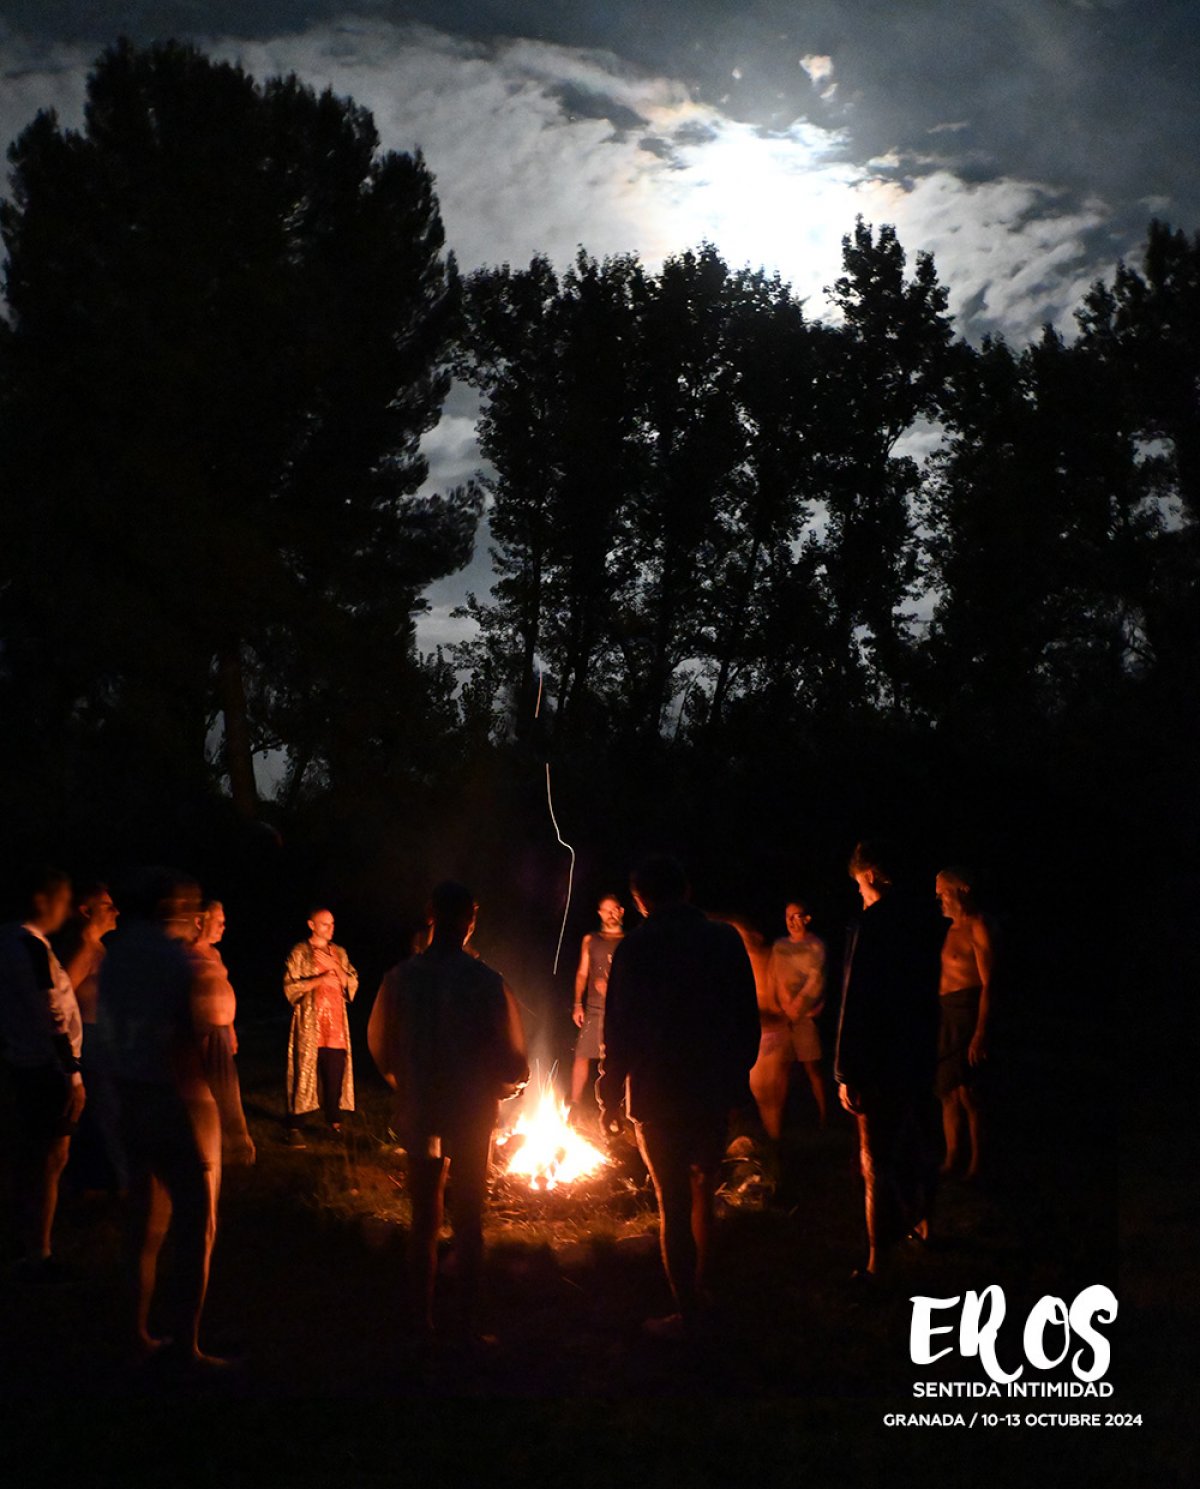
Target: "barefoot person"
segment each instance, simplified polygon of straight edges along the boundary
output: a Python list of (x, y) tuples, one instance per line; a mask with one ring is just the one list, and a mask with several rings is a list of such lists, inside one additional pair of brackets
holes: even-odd
[(327, 907), (315, 907), (308, 918), (309, 937), (292, 948), (285, 968), (283, 988), (293, 1010), (288, 1043), (287, 1096), (289, 1139), (293, 1146), (304, 1147), (303, 1116), (320, 1108), (331, 1131), (340, 1134), (342, 1113), (354, 1110), (354, 1090), (348, 1008), (358, 989), (358, 975), (343, 948), (333, 943), (334, 917)]
[(675, 859), (654, 857), (635, 870), (630, 887), (645, 920), (614, 952), (607, 996), (605, 1048), (597, 1091), (606, 1127), (612, 1128), (623, 1100), (655, 1187), (658, 1202), (663, 1262), (677, 1312), (647, 1325), (648, 1331), (667, 1337), (689, 1333), (699, 1315), (711, 1232), (714, 1183), (725, 1148), (730, 1112), (748, 1099), (748, 1074), (756, 1059), (760, 1034), (754, 973), (738, 932), (732, 926), (711, 921), (691, 903), (687, 877)]
[(7, 928), (0, 936), (0, 1032), (15, 1098), (16, 1120), (13, 1184), (24, 1275), (33, 1281), (54, 1281), (61, 1275), (52, 1253), (52, 1235), (62, 1172), (67, 1162), (72, 1134), (85, 1106), (86, 1093), (80, 1069), (83, 1029), (77, 998), (69, 977), (52, 950), (49, 938), (61, 929), (71, 909), (72, 893), (69, 877), (58, 870), (39, 870), (27, 881), (24, 922)]
[(965, 1177), (972, 1180), (980, 1173), (982, 1121), (975, 1085), (976, 1073), (987, 1057), (987, 1035), (995, 954), (995, 935), (988, 918), (980, 912), (973, 899), (974, 876), (963, 868), (945, 868), (936, 877), (936, 893), (943, 915), (951, 922), (941, 951), (940, 1020), (936, 1090), (941, 1101), (946, 1151), (943, 1174), (955, 1172), (965, 1159)]
[(584, 937), (575, 981), (574, 1022), (580, 1032), (576, 1042), (572, 1076), (570, 1104), (573, 1113), (582, 1098), (592, 1062), (600, 1060), (603, 1048), (605, 1006), (609, 974), (613, 953), (623, 937), (624, 907), (618, 897), (610, 894), (602, 897), (597, 906), (601, 929)]
[(197, 983), (195, 996), (204, 1072), (220, 1113), (223, 1164), (248, 1165), (255, 1162), (255, 1146), (247, 1128), (235, 1058), (238, 1047), (235, 1025), (236, 997), (218, 947), (226, 928), (226, 913), (220, 900), (210, 899), (204, 903), (199, 936), (191, 952)]
[(786, 905), (785, 920), (788, 934), (771, 946), (764, 977), (759, 979), (759, 1002), (761, 1033), (759, 1055), (751, 1075), (751, 1086), (763, 1124), (771, 1143), (779, 1142), (792, 1068), (797, 1061), (803, 1065), (816, 1101), (819, 1120), (823, 1127), (826, 1119), (826, 1093), (821, 1067), (821, 1044), (816, 1022), (824, 1006), (825, 968), (825, 944), (809, 929), (812, 917), (803, 901), (793, 900)]
[(120, 1136), (119, 1104), (116, 1085), (99, 1037), (97, 1026), (100, 973), (105, 954), (104, 938), (114, 931), (118, 922), (118, 912), (107, 884), (94, 883), (77, 892), (74, 911), (55, 944), (61, 962), (76, 992), (83, 1028), (81, 1067), (88, 1098), (71, 1146), (68, 1180), (84, 1191), (120, 1193), (128, 1187), (128, 1172)]
[[(188, 953), (198, 934), (201, 900), (196, 882), (172, 871), (156, 870), (142, 874), (125, 902), (121, 930), (114, 936), (100, 974), (99, 1028), (118, 1085), (124, 1143), (130, 1167), (130, 1222), (128, 1256), (133, 1281), (136, 1345), (147, 1356), (166, 1344), (175, 1360), (186, 1369), (204, 1369), (224, 1363), (200, 1351), (199, 1333), (217, 1227), (221, 1166), (220, 1120), (215, 1102), (203, 1074), (194, 967)], [(159, 1255), (169, 1233), (171, 1240), (171, 1286), (154, 1317)]]
[(861, 896), (864, 911), (848, 937), (835, 1063), (841, 1103), (857, 1119), (864, 1190), (868, 1250), (865, 1269), (854, 1276), (861, 1281), (876, 1278), (896, 1245), (911, 1231), (925, 1236), (936, 1183), (941, 1134), (933, 1088), (937, 1051), (937, 990), (943, 929), (932, 907), (910, 898), (898, 884), (893, 853), (884, 844), (859, 843), (848, 866)]
[(431, 896), (432, 936), (428, 948), (402, 962), (384, 977), (369, 1021), (368, 1040), (373, 1059), (397, 1095), (396, 1127), (407, 1155), (412, 1224), (409, 1242), (409, 1284), (414, 1329), (422, 1338), (433, 1335), (437, 1245), (448, 1182), (461, 1300), (460, 1328), (474, 1334), (483, 1251), (483, 1219), (491, 1138), (500, 1097), (529, 1079), (518, 1007), (500, 975), (464, 948), (474, 929), (476, 906), (472, 894), (459, 883), (438, 884)]

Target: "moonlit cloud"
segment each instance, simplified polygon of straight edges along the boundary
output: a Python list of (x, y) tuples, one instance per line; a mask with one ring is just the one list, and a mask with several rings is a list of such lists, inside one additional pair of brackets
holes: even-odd
[(832, 80), (834, 72), (834, 65), (831, 57), (826, 55), (809, 54), (801, 57), (799, 64), (801, 68), (809, 77), (815, 87)]
[[(894, 223), (908, 251), (933, 250), (962, 331), (999, 331), (1019, 340), (1047, 321), (1069, 330), (1072, 311), (1088, 283), (1136, 243), (1112, 238), (1110, 209), (1103, 201), (1069, 196), (1052, 180), (1025, 180), (950, 154), (970, 124), (951, 115), (920, 132), (938, 137), (938, 155), (918, 153), (908, 138), (870, 159), (857, 152), (843, 113), (819, 110), (824, 123), (801, 117), (771, 128), (733, 117), (720, 103), (702, 101), (682, 79), (639, 69), (610, 52), (527, 39), (469, 40), (427, 28), (372, 20), (348, 20), (269, 39), (215, 38), (203, 44), (260, 76), (295, 71), (304, 81), (350, 95), (372, 110), (385, 148), (422, 149), (434, 172), (450, 244), (464, 269), (505, 262), (522, 264), (539, 251), (565, 265), (581, 244), (597, 255), (636, 251), (653, 268), (671, 253), (710, 239), (734, 263), (777, 269), (808, 302), (810, 316), (827, 313), (822, 290), (838, 275), (841, 241), (859, 214), (875, 224)], [(84, 77), (93, 55), (61, 44), (36, 50), (11, 39), (0, 42), (0, 132), (10, 138), (41, 106), (54, 105), (68, 125), (80, 123)], [(478, 464), (471, 407), (453, 403), (426, 444), (433, 488), (459, 484)], [(420, 634), (426, 646), (460, 633), (449, 612), (456, 596), (439, 586)], [(810, 52), (799, 59), (819, 99), (829, 102), (837, 85), (832, 57)], [(475, 588), (487, 588), (486, 555), (479, 555), (468, 578)]]

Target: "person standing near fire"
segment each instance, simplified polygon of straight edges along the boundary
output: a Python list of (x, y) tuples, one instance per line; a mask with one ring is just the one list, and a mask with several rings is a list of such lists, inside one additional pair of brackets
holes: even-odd
[(725, 1149), (730, 1113), (749, 1098), (748, 1076), (758, 1051), (760, 1030), (754, 970), (736, 928), (710, 920), (690, 902), (690, 886), (682, 866), (670, 857), (648, 859), (633, 874), (631, 886), (638, 909), (647, 918), (616, 948), (607, 995), (605, 1048), (597, 1091), (605, 1128), (614, 1128), (623, 1099), (658, 1198), (662, 1260), (677, 1312), (646, 1323), (647, 1332), (660, 1338), (685, 1337), (699, 1320), (712, 1224), (715, 1181)]
[(863, 909), (848, 935), (835, 1059), (835, 1074), (843, 1107), (855, 1117), (858, 1128), (867, 1238), (867, 1262), (851, 1279), (858, 1284), (875, 1282), (905, 1235), (927, 1238), (930, 1211), (936, 1189), (941, 1145), (940, 1120), (933, 1092), (937, 1059), (939, 970), (944, 928), (929, 900), (913, 898), (904, 887), (894, 848), (878, 842), (859, 842), (847, 867), (859, 890)]
[(476, 1342), (477, 1308), (483, 1256), (483, 1221), (491, 1140), (500, 1099), (522, 1086), (530, 1076), (518, 1006), (502, 977), (467, 947), (478, 910), (472, 893), (460, 883), (444, 882), (431, 892), (429, 913), (432, 932), (428, 947), (404, 960), (384, 976), (368, 1025), (368, 1045), (378, 1069), (397, 1094), (395, 1126), (405, 1151), (412, 1216), (408, 1261), (412, 1324), (418, 1340), (432, 1339), (438, 1239), (449, 1184), (460, 1299), (459, 1328)]
[(285, 967), (283, 989), (293, 1009), (288, 1045), (287, 1094), (289, 1141), (293, 1147), (305, 1147), (303, 1116), (320, 1108), (331, 1131), (340, 1134), (342, 1113), (354, 1110), (354, 1088), (348, 1006), (357, 993), (359, 978), (344, 949), (333, 942), (335, 919), (328, 907), (315, 906), (308, 918), (309, 937), (292, 948)]
[(945, 868), (936, 877), (935, 890), (942, 913), (950, 922), (942, 950), (939, 996), (940, 1019), (936, 1089), (941, 1102), (946, 1152), (942, 1173), (953, 1174), (966, 1154), (965, 1179), (972, 1180), (979, 1177), (983, 1126), (976, 1079), (988, 1053), (988, 1029), (995, 955), (995, 931), (989, 918), (980, 911), (974, 897), (974, 876), (968, 869)]
[(235, 1060), (238, 1044), (235, 1026), (236, 996), (218, 946), (225, 934), (226, 916), (222, 901), (208, 898), (204, 903), (199, 936), (190, 953), (197, 981), (196, 1002), (204, 1071), (220, 1113), (223, 1163), (233, 1165), (253, 1165), (257, 1153), (246, 1123)]
[(827, 1114), (826, 1091), (821, 1066), (822, 1049), (817, 1021), (825, 1007), (826, 944), (811, 930), (812, 914), (804, 900), (796, 899), (787, 904), (785, 911), (787, 935), (773, 943), (769, 968), (769, 980), (776, 1004), (786, 1022), (787, 1041), (784, 1086), (785, 1099), (791, 1063), (803, 1064), (816, 1103), (820, 1125), (825, 1126)]
[(597, 902), (600, 930), (584, 936), (575, 982), (573, 1021), (580, 1032), (576, 1041), (571, 1086), (570, 1109), (573, 1116), (583, 1095), (592, 1063), (600, 1060), (603, 1053), (605, 1009), (610, 969), (614, 952), (624, 936), (624, 905), (615, 894), (606, 894)]

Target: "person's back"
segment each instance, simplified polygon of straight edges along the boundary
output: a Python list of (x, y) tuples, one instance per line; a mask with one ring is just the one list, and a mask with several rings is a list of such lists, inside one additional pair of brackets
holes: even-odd
[(112, 941), (101, 970), (98, 1016), (98, 1031), (115, 1078), (140, 1084), (173, 1085), (179, 1080), (178, 1060), (181, 1043), (187, 1039), (191, 1024), (191, 995), (194, 972), (183, 944), (167, 936), (159, 925), (147, 919), (138, 919), (121, 928)]
[(494, 1109), (505, 1085), (521, 1081), (527, 1074), (526, 1061), (511, 1037), (508, 1004), (502, 977), (479, 959), (458, 948), (434, 947), (400, 964), (390, 975), (383, 994), (391, 1004), (386, 1014), (391, 1031), (389, 1063), (397, 1083), (401, 1123), (412, 1135), (426, 1138), (473, 1125)]
[(895, 889), (864, 910), (850, 937), (835, 1065), (837, 1080), (854, 1089), (932, 1089), (938, 1015), (937, 993), (944, 926), (932, 906)]
[(712, 922), (692, 904), (680, 903), (659, 909), (620, 944), (613, 958), (607, 1013), (605, 1069), (627, 1074), (631, 1118), (681, 1120), (686, 1112), (727, 1108), (748, 1097), (748, 1073), (756, 1056), (759, 1038), (757, 993), (752, 968), (737, 931), (730, 925)]

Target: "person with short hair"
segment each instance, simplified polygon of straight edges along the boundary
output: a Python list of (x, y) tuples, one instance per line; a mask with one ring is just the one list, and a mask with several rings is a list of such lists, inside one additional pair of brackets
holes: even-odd
[(761, 1034), (759, 1053), (749, 1082), (769, 1141), (779, 1143), (792, 1068), (796, 1062), (804, 1067), (817, 1107), (820, 1125), (824, 1127), (827, 1115), (825, 1085), (821, 1067), (821, 1044), (817, 1021), (824, 1007), (826, 951), (824, 944), (810, 929), (812, 916), (806, 904), (796, 897), (785, 906), (786, 936), (773, 942), (759, 992)]
[(938, 1018), (937, 993), (943, 929), (930, 904), (910, 897), (898, 878), (894, 852), (885, 844), (860, 842), (851, 856), (848, 869), (858, 888), (864, 909), (848, 936), (835, 1061), (841, 1103), (858, 1124), (868, 1249), (865, 1267), (853, 1275), (862, 1282), (876, 1279), (899, 1242), (910, 1233), (926, 1237), (940, 1154), (940, 1123), (933, 1094)]
[(964, 1177), (971, 1181), (979, 1176), (984, 1132), (982, 1113), (976, 1088), (976, 1075), (988, 1055), (988, 1031), (996, 950), (995, 930), (989, 917), (981, 912), (974, 896), (975, 874), (959, 866), (942, 869), (935, 879), (935, 890), (943, 916), (950, 921), (942, 948), (939, 993), (940, 1015), (936, 1091), (941, 1102), (946, 1152), (942, 1173), (948, 1175), (957, 1171), (965, 1148), (967, 1159)]
[(624, 935), (624, 906), (616, 894), (603, 895), (596, 906), (601, 928), (584, 936), (580, 960), (576, 975), (573, 1020), (580, 1033), (576, 1041), (572, 1074), (570, 1107), (573, 1114), (582, 1097), (592, 1063), (600, 1060), (603, 1051), (605, 1007), (609, 973), (613, 954)]
[[(198, 935), (201, 900), (199, 886), (185, 874), (157, 868), (139, 874), (122, 903), (122, 924), (112, 940), (101, 971), (98, 1022), (120, 1093), (122, 1133), (130, 1168), (130, 1220), (127, 1249), (134, 1299), (134, 1334), (137, 1351), (146, 1358), (162, 1350), (188, 1371), (221, 1367), (225, 1362), (201, 1351), (199, 1336), (217, 1227), (221, 1169), (220, 1119), (203, 1071), (196, 999), (197, 981), (189, 950)], [(168, 1233), (172, 1241), (172, 1285), (160, 1302), (160, 1318), (154, 1318), (159, 1257)]]
[(77, 994), (83, 1028), (81, 1070), (88, 1096), (70, 1151), (68, 1179), (85, 1192), (123, 1193), (128, 1187), (128, 1170), (120, 1134), (119, 1100), (116, 1085), (97, 1030), (100, 973), (105, 954), (104, 939), (115, 930), (120, 916), (108, 886), (99, 882), (87, 885), (76, 893), (74, 912), (53, 944)]
[(208, 898), (203, 905), (199, 936), (190, 951), (198, 983), (195, 996), (204, 1072), (220, 1113), (223, 1164), (252, 1165), (256, 1157), (255, 1145), (246, 1125), (235, 1058), (238, 1046), (235, 1024), (237, 1001), (218, 945), (225, 935), (226, 915), (222, 901)]
[(368, 1041), (376, 1065), (397, 1094), (395, 1126), (407, 1155), (412, 1221), (409, 1243), (409, 1291), (415, 1330), (424, 1338), (433, 1335), (437, 1247), (448, 1183), (462, 1304), (461, 1329), (472, 1335), (475, 1327), (483, 1252), (483, 1221), (491, 1140), (501, 1099), (529, 1080), (524, 1037), (516, 1001), (501, 975), (465, 948), (474, 930), (477, 908), (471, 892), (456, 882), (444, 882), (432, 891), (430, 903), (432, 934), (428, 947), (386, 973), (370, 1017)]
[(23, 921), (0, 932), (0, 1033), (15, 1099), (17, 1122), (13, 1182), (24, 1275), (40, 1283), (60, 1280), (62, 1271), (52, 1253), (52, 1236), (61, 1176), (69, 1155), (71, 1138), (85, 1105), (86, 1095), (81, 1069), (83, 1025), (73, 984), (51, 947), (50, 937), (61, 930), (71, 910), (72, 890), (69, 875), (57, 869), (38, 869), (26, 879)]
[(604, 1051), (597, 1091), (605, 1126), (614, 1129), (623, 1100), (657, 1193), (663, 1264), (677, 1311), (646, 1326), (652, 1334), (670, 1338), (691, 1332), (700, 1315), (712, 1227), (715, 1180), (724, 1152), (731, 1111), (749, 1099), (748, 1077), (758, 1051), (760, 1033), (754, 971), (736, 928), (710, 920), (690, 902), (690, 885), (679, 862), (660, 856), (641, 863), (631, 878), (632, 896), (645, 919), (614, 951), (608, 986)]
[(315, 906), (308, 917), (309, 937), (293, 946), (285, 967), (283, 989), (293, 1009), (289, 1035), (286, 1091), (289, 1141), (294, 1147), (304, 1147), (303, 1116), (320, 1108), (330, 1129), (336, 1134), (341, 1132), (342, 1113), (354, 1111), (355, 1099), (348, 1008), (357, 993), (359, 978), (344, 948), (333, 943), (334, 916), (326, 906)]

